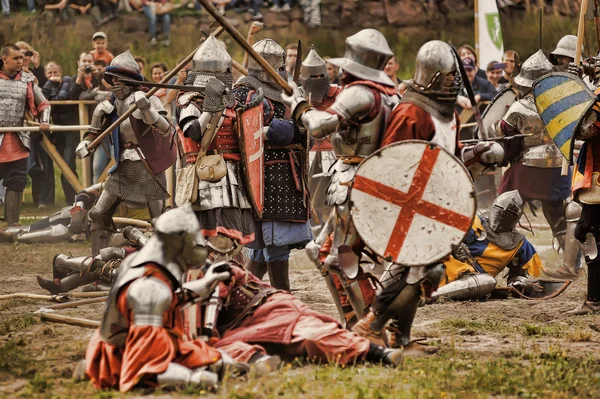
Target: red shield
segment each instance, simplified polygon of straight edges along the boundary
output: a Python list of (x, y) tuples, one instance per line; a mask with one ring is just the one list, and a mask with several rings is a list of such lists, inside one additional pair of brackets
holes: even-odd
[(237, 133), (239, 138), (243, 164), (243, 168), (246, 186), (253, 208), (259, 218), (262, 217), (264, 201), (264, 150), (263, 127), (263, 111), (262, 96), (258, 96), (253, 101), (236, 110), (237, 116)]
[(476, 207), (473, 183), (465, 166), (455, 157), (444, 149), (419, 140), (409, 140), (387, 146), (368, 157), (358, 167), (350, 194), (352, 219), (357, 231), (365, 243), (378, 255), (389, 261), (406, 266), (421, 266), (439, 261), (452, 252), (454, 246), (460, 243), (470, 228)]

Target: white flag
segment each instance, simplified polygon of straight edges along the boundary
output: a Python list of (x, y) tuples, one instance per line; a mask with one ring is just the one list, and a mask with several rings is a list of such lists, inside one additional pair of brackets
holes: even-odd
[(478, 58), (479, 68), (485, 70), (489, 62), (494, 61), (501, 62), (504, 50), (502, 32), (499, 14), (496, 0), (476, 0), (478, 3), (478, 22), (479, 56)]

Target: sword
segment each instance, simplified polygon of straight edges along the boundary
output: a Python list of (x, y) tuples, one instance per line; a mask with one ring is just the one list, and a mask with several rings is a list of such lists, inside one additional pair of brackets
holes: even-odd
[(462, 79), (470, 101), (472, 105), (473, 114), (474, 114), (479, 131), (481, 134), (485, 134), (485, 132), (480, 113), (479, 109), (475, 100), (474, 92), (464, 66), (460, 57), (455, 47), (452, 43), (448, 43), (451, 47), (457, 61)]
[(261, 55), (257, 53), (236, 29), (232, 26), (230, 22), (223, 17), (211, 2), (210, 0), (199, 0), (200, 3), (204, 8), (231, 36), (263, 69), (283, 90), (288, 95), (294, 94), (291, 87), (283, 77), (278, 74), (275, 70)]
[[(96, 138), (93, 142), (89, 144), (88, 149), (92, 150), (99, 146), (105, 137), (110, 134), (113, 130), (132, 115), (137, 109), (137, 105), (133, 104), (129, 109), (114, 122), (101, 133)], [(161, 79), (160, 83), (168, 83), (172, 77), (173, 77), (190, 62), (202, 43), (207, 38), (203, 37), (201, 41), (200, 45)], [(148, 99), (158, 91), (158, 87), (153, 87), (144, 95)], [(212, 34), (217, 38), (224, 30), (223, 28), (219, 27)]]
[(299, 84), (299, 80), (301, 67), (302, 63), (302, 45), (301, 40), (298, 40), (297, 47), (297, 55), (293, 77), (293, 81), (297, 84)]

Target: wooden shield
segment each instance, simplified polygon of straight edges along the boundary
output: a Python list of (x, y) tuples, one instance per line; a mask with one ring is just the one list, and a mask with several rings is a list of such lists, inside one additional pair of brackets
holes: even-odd
[(263, 126), (263, 107), (262, 96), (257, 96), (254, 100), (236, 110), (237, 118), (236, 128), (239, 140), (242, 158), (244, 175), (248, 195), (254, 210), (259, 219), (262, 217), (264, 202), (264, 149)]
[(371, 155), (362, 162), (357, 170), (350, 194), (352, 220), (358, 233), (369, 248), (385, 259), (404, 266), (420, 266), (438, 262), (448, 255), (463, 239), (470, 227), (476, 210), (476, 203), (473, 183), (467, 169), (456, 157), (445, 150), (428, 142), (419, 140), (408, 140), (387, 146)]
[(480, 133), (477, 129), (475, 137), (486, 140), (492, 138), (498, 138), (491, 130), (491, 126), (495, 123), (501, 120), (506, 113), (508, 109), (516, 100), (516, 93), (510, 88), (506, 88), (495, 96), (491, 103), (487, 106), (482, 115), (482, 121), (485, 132)]

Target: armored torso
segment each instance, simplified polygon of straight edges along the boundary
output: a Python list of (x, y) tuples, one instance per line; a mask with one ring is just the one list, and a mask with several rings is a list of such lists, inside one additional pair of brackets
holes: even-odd
[(33, 82), (34, 80), (33, 76), (27, 73), (22, 72), (20, 78), (21, 79), (0, 79), (0, 127), (23, 126), (23, 121), (26, 108), (27, 98), (27, 87), (29, 82)]
[(523, 165), (528, 166), (544, 168), (551, 168), (560, 167), (562, 163), (562, 156), (558, 148), (547, 133), (544, 125), (537, 111), (534, 101), (533, 96), (529, 95), (524, 98), (519, 100), (510, 107), (503, 119), (507, 123), (514, 128), (521, 134), (531, 135), (524, 138), (524, 145), (525, 149), (522, 158)]

